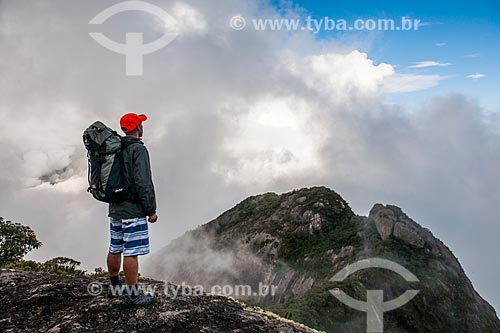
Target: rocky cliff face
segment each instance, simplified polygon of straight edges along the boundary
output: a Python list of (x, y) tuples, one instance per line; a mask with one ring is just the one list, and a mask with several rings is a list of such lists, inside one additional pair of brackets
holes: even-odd
[[(106, 288), (106, 279), (95, 280), (88, 277), (74, 277), (1, 269), (0, 274), (0, 332), (46, 332), (50, 333), (67, 332), (168, 332), (176, 333), (194, 332), (222, 332), (243, 333), (247, 332), (302, 333), (318, 332), (304, 326), (265, 312), (257, 308), (249, 307), (242, 303), (226, 297), (185, 293), (174, 298), (173, 295), (157, 293), (158, 298), (154, 305), (142, 308), (132, 308), (125, 306), (122, 298), (110, 299), (101, 294), (93, 297), (87, 290), (89, 283), (98, 281)], [(160, 286), (161, 282), (142, 278), (139, 282)]]
[[(365, 300), (368, 289), (383, 289), (385, 301), (395, 298), (408, 289), (416, 289), (420, 292), (411, 302), (400, 308), (383, 314), (386, 331), (398, 332), (500, 332), (500, 323), (494, 310), (475, 290), (452, 252), (428, 230), (409, 218), (396, 206), (375, 204), (368, 217), (357, 216), (341, 196), (326, 187), (315, 187), (282, 194), (268, 193), (248, 198), (215, 219), (187, 233), (164, 248), (146, 264), (146, 272), (152, 276), (180, 283), (201, 284), (208, 288), (214, 285), (249, 285), (256, 288), (261, 284), (275, 287), (275, 294), (243, 295), (236, 296), (316, 328), (332, 332), (360, 332), (366, 330), (366, 314), (349, 308), (332, 296), (329, 290), (338, 287), (354, 298)], [(393, 272), (380, 269), (360, 270), (341, 283), (328, 281), (333, 275), (348, 265), (363, 258), (385, 258), (403, 266), (418, 277), (419, 283), (409, 283)]]

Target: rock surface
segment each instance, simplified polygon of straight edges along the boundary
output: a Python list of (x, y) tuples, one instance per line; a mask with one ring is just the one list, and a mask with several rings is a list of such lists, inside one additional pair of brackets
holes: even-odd
[[(317, 332), (299, 324), (281, 318), (256, 308), (248, 307), (242, 303), (226, 297), (213, 295), (188, 295), (188, 293), (174, 297), (159, 293), (155, 304), (147, 307), (133, 308), (126, 306), (121, 298), (108, 298), (102, 295), (92, 297), (87, 290), (88, 284), (94, 281), (102, 283), (106, 292), (106, 279), (97, 280), (86, 277), (77, 277), (54, 275), (38, 272), (28, 272), (13, 270), (0, 270), (0, 332), (45, 332), (49, 333), (70, 332), (168, 332), (176, 333), (191, 332), (222, 332), (243, 333), (247, 332), (278, 333), (310, 333)], [(161, 282), (142, 278), (140, 283), (163, 285)]]
[(425, 242), (424, 238), (427, 238), (428, 241), (432, 241), (433, 236), (428, 234), (424, 235), (419, 231), (424, 229), (406, 216), (399, 207), (389, 205), (385, 206), (381, 204), (377, 204), (370, 210), (369, 218), (373, 219), (381, 238), (385, 241), (392, 235), (396, 238), (414, 246), (423, 249)]

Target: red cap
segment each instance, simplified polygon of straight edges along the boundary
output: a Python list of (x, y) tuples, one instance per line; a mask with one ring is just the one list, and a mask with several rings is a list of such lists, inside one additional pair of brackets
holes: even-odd
[(136, 129), (139, 124), (147, 120), (147, 116), (143, 114), (139, 115), (138, 115), (134, 113), (128, 113), (123, 116), (120, 120), (120, 125), (122, 130), (126, 133), (132, 132), (132, 131)]

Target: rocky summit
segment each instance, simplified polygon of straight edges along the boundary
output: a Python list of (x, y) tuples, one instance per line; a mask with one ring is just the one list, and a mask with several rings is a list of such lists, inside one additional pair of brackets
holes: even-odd
[[(168, 293), (159, 293), (155, 303), (147, 307), (137, 308), (128, 307), (121, 298), (106, 298), (107, 282), (105, 278), (94, 279), (86, 276), (66, 276), (37, 272), (29, 272), (6, 269), (1, 269), (0, 274), (0, 332), (45, 332), (49, 333), (68, 332), (168, 332), (176, 333), (191, 332), (214, 332), (251, 333), (255, 332), (296, 333), (312, 333), (316, 331), (257, 308), (248, 306), (236, 300), (222, 296), (184, 292), (174, 297)], [(103, 285), (104, 292), (96, 296), (91, 295), (87, 288), (90, 283)], [(140, 278), (140, 283), (151, 285), (162, 285), (163, 282)]]
[[(314, 328), (332, 332), (364, 332), (367, 328), (367, 313), (349, 307), (334, 296), (332, 290), (340, 290), (354, 299), (366, 302), (368, 290), (383, 290), (383, 301), (395, 299), (408, 290), (418, 290), (418, 294), (410, 301), (400, 307), (383, 314), (384, 332), (500, 332), (500, 322), (493, 308), (478, 294), (451, 250), (430, 231), (408, 217), (400, 208), (391, 205), (375, 204), (367, 217), (356, 215), (345, 200), (337, 193), (325, 187), (312, 187), (281, 194), (270, 193), (249, 197), (215, 219), (192, 230), (172, 242), (153, 256), (145, 265), (146, 274), (177, 283), (200, 284), (207, 288), (216, 285), (248, 285), (257, 291), (263, 284), (275, 292), (242, 294), (233, 296)], [(418, 279), (409, 282), (394, 271), (378, 268), (355, 270), (341, 281), (331, 281), (331, 277), (353, 263), (373, 258), (388, 260), (403, 267)]]

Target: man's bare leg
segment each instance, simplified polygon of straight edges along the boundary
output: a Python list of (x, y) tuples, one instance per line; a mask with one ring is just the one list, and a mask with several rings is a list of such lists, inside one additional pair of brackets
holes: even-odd
[(108, 272), (110, 277), (118, 276), (120, 271), (121, 263), (121, 253), (114, 254), (110, 253), (108, 253), (107, 260)]
[(128, 257), (124, 257), (123, 270), (124, 268), (125, 278), (126, 284), (129, 286), (133, 286), (137, 284), (138, 280), (138, 257), (136, 256), (126, 256)]

